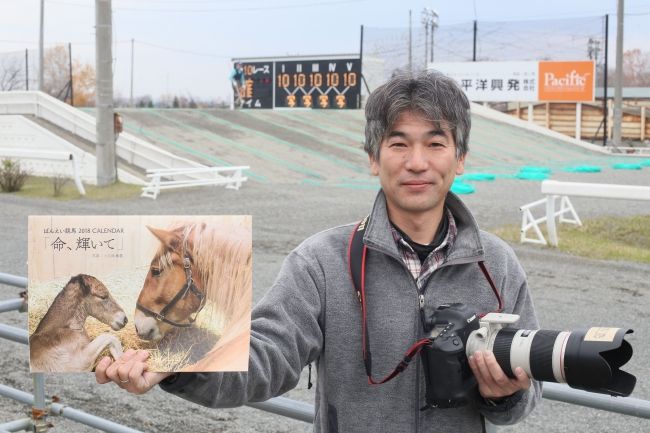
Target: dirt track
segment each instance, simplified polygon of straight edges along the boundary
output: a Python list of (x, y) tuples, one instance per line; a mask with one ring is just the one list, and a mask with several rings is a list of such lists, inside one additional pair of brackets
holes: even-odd
[[(0, 239), (4, 240), (0, 260), (0, 272), (27, 275), (26, 227), (29, 214), (252, 214), (254, 227), (254, 299), (259, 299), (272, 282), (284, 256), (305, 237), (319, 230), (360, 219), (369, 211), (375, 191), (297, 184), (249, 182), (239, 191), (211, 188), (165, 192), (155, 201), (138, 199), (99, 203), (82, 200), (59, 202), (46, 199), (25, 199), (4, 195), (0, 196)], [(650, 325), (646, 316), (650, 305), (650, 265), (588, 260), (568, 256), (547, 248), (515, 245), (515, 249), (529, 276), (529, 281), (543, 329), (561, 329), (593, 325), (634, 327), (634, 358), (626, 369), (637, 376), (638, 384), (633, 397), (650, 400), (650, 367), (646, 361), (649, 357)], [(63, 403), (145, 431), (188, 432), (288, 432), (311, 431), (310, 425), (248, 408), (213, 410), (193, 405), (156, 389), (143, 397), (130, 396), (113, 386), (97, 386), (92, 375), (47, 376), (46, 393), (59, 395)], [(542, 406), (525, 423), (501, 430), (505, 432), (640, 432), (648, 430), (648, 421), (545, 400)], [(540, 198), (539, 183), (515, 180), (499, 180), (492, 183), (477, 183), (478, 193), (464, 197), (484, 228), (519, 223), (518, 206)], [(27, 347), (3, 339), (0, 343), (0, 362), (5, 376), (0, 382), (9, 386), (31, 391), (31, 380), (27, 373)], [(650, 214), (650, 203), (576, 199), (573, 203), (582, 219), (607, 214), (622, 215)], [(560, 174), (554, 179), (629, 184), (650, 185), (650, 167), (638, 172), (608, 170), (599, 174)], [(1, 397), (0, 423), (24, 417), (25, 409), (22, 405)], [(287, 397), (312, 402), (314, 393), (306, 390), (306, 371), (302, 381)], [(60, 419), (52, 419), (59, 432), (89, 432), (94, 430)], [(26, 328), (26, 316), (13, 312), (1, 314), (0, 322)], [(19, 289), (1, 285), (0, 300), (15, 298)]]

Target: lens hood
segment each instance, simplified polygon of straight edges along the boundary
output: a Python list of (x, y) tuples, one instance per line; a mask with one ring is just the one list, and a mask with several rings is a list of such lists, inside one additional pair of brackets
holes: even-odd
[(629, 396), (635, 387), (636, 377), (619, 369), (629, 361), (633, 353), (632, 346), (624, 339), (625, 335), (632, 333), (633, 329), (593, 327), (585, 331), (580, 330), (572, 331), (565, 346), (563, 371), (567, 382), (571, 387), (588, 391), (618, 396)]

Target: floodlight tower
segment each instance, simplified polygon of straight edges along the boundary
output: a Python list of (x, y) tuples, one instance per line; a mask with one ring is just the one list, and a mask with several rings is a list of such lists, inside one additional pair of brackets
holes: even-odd
[[(439, 16), (435, 10), (425, 7), (422, 12), (422, 23), (425, 28), (425, 69), (428, 62), (429, 48), (430, 47), (430, 61), (433, 62), (434, 56), (434, 34), (435, 30), (438, 26), (438, 22)], [(429, 44), (429, 33), (430, 34), (430, 46)]]

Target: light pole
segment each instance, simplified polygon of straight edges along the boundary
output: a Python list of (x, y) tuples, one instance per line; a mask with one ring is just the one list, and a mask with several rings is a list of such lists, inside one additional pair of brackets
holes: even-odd
[[(425, 68), (428, 63), (427, 59), (428, 45), (430, 46), (430, 61), (433, 62), (434, 58), (434, 30), (438, 27), (438, 23), (439, 15), (435, 10), (431, 9), (425, 7), (422, 12), (422, 23), (425, 28)], [(430, 45), (428, 40), (429, 38), (429, 27), (430, 29)]]

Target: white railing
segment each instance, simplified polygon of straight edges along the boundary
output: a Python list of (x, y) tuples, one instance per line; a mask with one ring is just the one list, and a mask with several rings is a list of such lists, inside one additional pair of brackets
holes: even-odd
[[(31, 115), (44, 119), (57, 126), (92, 143), (96, 143), (96, 121), (94, 117), (42, 92), (34, 91), (12, 91), (10, 92), (0, 92), (0, 114), (8, 114)], [(206, 167), (201, 164), (175, 155), (128, 133), (121, 133), (116, 144), (116, 155), (131, 164), (144, 169), (194, 167)]]
[[(548, 243), (554, 246), (558, 246), (558, 239), (555, 218), (559, 216), (559, 222), (563, 222), (583, 225), (570, 201), (568, 196), (633, 200), (650, 200), (650, 186), (621, 185), (569, 182), (565, 182), (550, 180), (544, 180), (541, 185), (541, 192), (547, 197), (520, 207), (522, 214), (521, 234), (520, 241), (532, 243), (548, 244), (542, 233), (539, 224), (546, 222), (548, 238)], [(533, 217), (532, 209), (545, 203), (545, 215), (538, 218)], [(556, 211), (556, 198), (561, 198), (560, 210)], [(528, 237), (527, 232), (532, 229), (537, 237)], [(568, 213), (571, 217), (567, 218)]]
[(24, 169), (31, 174), (40, 174), (53, 175), (64, 174), (57, 171), (57, 167), (53, 167), (48, 170), (43, 170), (38, 162), (34, 163), (33, 161), (52, 161), (59, 163), (69, 161), (73, 179), (78, 191), (81, 195), (85, 195), (85, 190), (81, 178), (80, 170), (76, 159), (73, 153), (62, 151), (54, 151), (8, 148), (0, 148), (0, 157), (14, 159), (19, 159), (21, 163), (21, 169)]
[[(242, 175), (243, 171), (250, 168), (247, 166), (231, 167), (177, 168), (147, 170), (147, 177), (151, 178), (150, 182), (142, 188), (143, 190), (141, 197), (145, 197), (156, 199), (162, 189), (167, 189), (213, 185), (225, 185), (226, 188), (238, 190), (243, 182), (248, 179)], [(207, 177), (197, 179), (192, 177), (198, 175), (207, 175)]]

